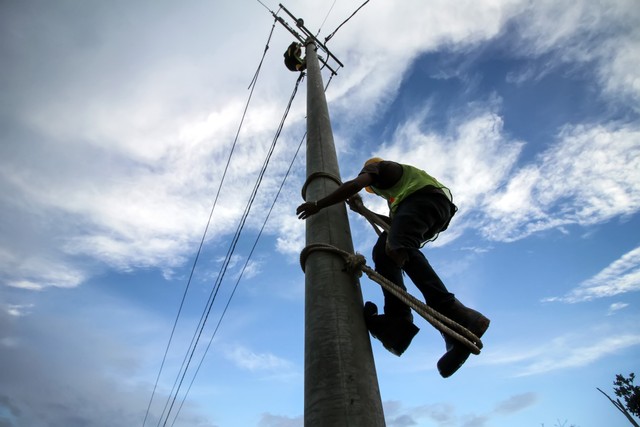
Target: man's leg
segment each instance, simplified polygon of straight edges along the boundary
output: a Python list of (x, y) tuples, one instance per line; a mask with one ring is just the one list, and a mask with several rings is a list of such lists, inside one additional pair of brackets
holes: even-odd
[[(387, 233), (382, 233), (373, 249), (372, 257), (375, 265), (375, 270), (380, 274), (404, 290), (406, 290), (403, 280), (401, 268), (395, 262), (386, 252)], [(383, 288), (385, 304), (384, 309), (385, 314), (399, 317), (410, 316), (411, 312), (410, 308), (389, 292)]]
[(406, 249), (407, 256), (407, 260), (404, 265), (403, 269), (418, 289), (423, 295), (427, 304), (437, 310), (451, 303), (455, 298), (453, 293), (449, 292), (444, 284), (421, 251), (418, 249)]
[(450, 293), (420, 250), (420, 246), (424, 240), (432, 237), (439, 232), (442, 225), (447, 223), (453, 213), (450, 202), (444, 196), (429, 194), (416, 194), (406, 199), (398, 207), (391, 225), (390, 235), (387, 240), (386, 247), (387, 258), (393, 258), (396, 262), (406, 273), (423, 295), (427, 304), (434, 308), (453, 301), (454, 295)]
[[(383, 292), (385, 300), (384, 314), (379, 315), (376, 305), (371, 302), (367, 302), (364, 307), (365, 321), (371, 334), (382, 342), (385, 348), (399, 357), (408, 347), (419, 330), (413, 323), (413, 318), (410, 308), (383, 287)], [(373, 252), (373, 257), (377, 272), (400, 287), (406, 290), (403, 282), (401, 270), (385, 252), (387, 233), (383, 233), (374, 247)]]
[[(461, 304), (447, 288), (419, 249), (419, 245), (422, 238), (430, 238), (439, 232), (442, 225), (447, 223), (453, 214), (452, 207), (443, 197), (423, 197), (408, 199), (400, 205), (393, 221), (387, 250), (400, 260), (403, 269), (423, 295), (427, 304), (472, 332), (480, 338), (489, 327), (489, 319), (480, 313)], [(470, 353), (466, 347), (450, 337), (444, 336), (447, 350), (438, 362), (438, 370), (443, 377), (448, 377), (458, 370), (467, 359)]]
[[(490, 320), (480, 313), (463, 305), (447, 289), (430, 265), (422, 253), (418, 250), (408, 250), (408, 259), (403, 268), (407, 274), (424, 296), (428, 305), (467, 329), (480, 338), (489, 327)], [(446, 378), (452, 375), (462, 366), (471, 354), (467, 347), (456, 340), (443, 334), (445, 340), (446, 352), (439, 360), (437, 364), (438, 370), (442, 377)]]

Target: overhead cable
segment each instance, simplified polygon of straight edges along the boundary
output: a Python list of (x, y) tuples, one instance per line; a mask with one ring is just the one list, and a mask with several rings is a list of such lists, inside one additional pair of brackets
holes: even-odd
[(272, 27), (261, 59), (255, 74), (249, 87), (250, 92), (230, 151), (209, 215), (189, 276), (172, 329), (163, 357), (161, 364), (148, 405), (143, 422), (142, 427), (145, 426), (157, 388), (175, 332), (179, 318), (182, 312), (188, 291), (193, 278), (194, 272), (200, 256), (211, 222), (228, 169), (246, 116), (249, 105), (251, 101), (264, 58), (269, 47), (269, 43), (273, 33), (273, 27)]
[[(292, 168), (302, 144), (306, 136), (306, 132), (298, 146), (298, 147), (287, 171), (276, 194), (273, 202), (266, 216), (258, 234), (236, 281), (233, 289), (206, 347), (197, 368), (185, 393), (173, 421), (172, 426), (174, 425), (190, 390), (215, 337), (225, 315), (230, 305), (231, 301), (246, 270), (264, 230), (288, 176)], [(295, 97), (299, 84), (305, 74), (301, 74), (295, 86), (295, 87), (275, 135), (270, 152), (264, 164), (262, 170), (254, 188), (256, 191), (262, 180), (263, 176), (276, 143), (281, 133), (292, 103)], [(249, 210), (255, 198), (255, 194), (247, 207)], [(244, 211), (248, 214), (248, 210)]]
[[(257, 236), (237, 279), (232, 292), (229, 297), (224, 309), (221, 315), (205, 350), (206, 355), (213, 341), (230, 305), (231, 301), (244, 274), (260, 239), (286, 181), (289, 176), (308, 133), (305, 132), (300, 141), (293, 157), (276, 194), (273, 202), (265, 218), (261, 228)], [(172, 424), (174, 425), (181, 410), (185, 402), (189, 392), (202, 365), (205, 356), (203, 355), (182, 400)], [(294, 90), (294, 93), (288, 106), (280, 126), (276, 134), (276, 140), (281, 132), (283, 124), (292, 102), (300, 80), (300, 78)], [(326, 92), (334, 75), (332, 73), (329, 80), (325, 86), (324, 91)]]
[(324, 19), (319, 28), (317, 33), (316, 34), (316, 38), (317, 38), (321, 31), (329, 16), (335, 5), (337, 0), (334, 0), (331, 6)]
[(330, 35), (325, 38), (325, 43), (327, 43), (343, 25), (347, 22), (361, 9), (371, 0), (366, 0), (363, 4), (356, 9), (351, 15), (334, 30)]
[(274, 29), (276, 24), (278, 21), (276, 17), (273, 24), (266, 44), (264, 50), (262, 57), (260, 62), (249, 86), (250, 89), (254, 84), (255, 84), (265, 57), (268, 49), (269, 49), (269, 43), (273, 34)]
[(262, 6), (268, 10), (268, 11), (273, 13), (270, 8), (265, 5), (261, 0), (257, 0)]

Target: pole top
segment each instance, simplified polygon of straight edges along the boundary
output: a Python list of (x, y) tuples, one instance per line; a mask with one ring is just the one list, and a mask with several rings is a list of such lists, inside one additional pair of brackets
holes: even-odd
[(281, 17), (272, 12), (272, 14), (276, 19), (279, 22), (306, 47), (310, 44), (313, 43), (327, 54), (327, 60), (319, 56), (319, 60), (331, 71), (333, 75), (337, 74), (336, 70), (329, 64), (329, 57), (339, 66), (337, 68), (344, 67), (343, 63), (321, 42), (304, 26), (304, 20), (295, 16), (281, 4), (279, 4), (280, 9), (284, 10), (294, 21), (296, 23), (296, 27), (300, 29), (303, 35), (300, 34), (294, 29)]

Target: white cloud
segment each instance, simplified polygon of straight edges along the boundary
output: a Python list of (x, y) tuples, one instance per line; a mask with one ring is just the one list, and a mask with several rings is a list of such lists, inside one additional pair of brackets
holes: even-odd
[(270, 353), (256, 353), (245, 347), (238, 345), (233, 346), (228, 346), (224, 351), (225, 357), (239, 367), (251, 371), (279, 371), (288, 369), (293, 365), (288, 361)]
[[(16, 246), (30, 233), (38, 243), (25, 250), (31, 258), (49, 259), (61, 271), (78, 271), (81, 258), (94, 260), (122, 270), (152, 266), (168, 270), (181, 264), (193, 251), (202, 231), (249, 92), (243, 79), (234, 67), (219, 67), (237, 57), (246, 66), (245, 51), (239, 52), (236, 46), (245, 45), (246, 35), (257, 35), (259, 30), (226, 33), (226, 43), (212, 45), (215, 35), (188, 40), (196, 29), (211, 31), (226, 28), (229, 21), (212, 26), (200, 4), (187, 10), (148, 9), (138, 4), (127, 13), (142, 13), (151, 19), (142, 27), (124, 19), (111, 8), (73, 11), (84, 16), (68, 26), (60, 7), (52, 7), (45, 24), (25, 38), (20, 24), (43, 20), (17, 7), (4, 45), (17, 50), (16, 60), (3, 76), (20, 89), (7, 95), (16, 101), (9, 116), (14, 119), (15, 141), (5, 147), (0, 177), (4, 204), (16, 207), (12, 228), (19, 238), (0, 242), (5, 250), (19, 260), (26, 255)], [(289, 94), (289, 82), (279, 78), (284, 67), (264, 64), (271, 83), (259, 87), (242, 130), (210, 231), (210, 240), (230, 230), (241, 212), (262, 159)], [(25, 262), (14, 263), (4, 270), (6, 281), (23, 288), (40, 289), (49, 286), (76, 286), (89, 276), (93, 267), (84, 262), (82, 275), (45, 277), (46, 269), (29, 268)], [(270, 18), (261, 10), (218, 5), (215, 12), (242, 15), (244, 21), (263, 16), (266, 26)], [(54, 218), (47, 227), (37, 227), (42, 218)], [(190, 31), (179, 30), (184, 22), (189, 22)], [(292, 124), (302, 112), (292, 111)], [(89, 46), (77, 42), (84, 36)], [(288, 157), (288, 149), (279, 153)]]
[(383, 3), (370, 3), (340, 31), (340, 37), (331, 40), (329, 45), (348, 66), (349, 73), (343, 73), (332, 86), (330, 97), (336, 112), (348, 120), (360, 123), (375, 119), (382, 108), (392, 101), (410, 64), (418, 55), (444, 48), (463, 49), (491, 39), (499, 34), (504, 24), (517, 10), (518, 1), (505, 0), (494, 2), (441, 2), (427, 6), (421, 1), (406, 1), (401, 4)]
[(518, 376), (525, 376), (541, 374), (558, 370), (578, 368), (587, 366), (605, 357), (616, 353), (630, 347), (640, 345), (640, 335), (636, 334), (621, 335), (605, 337), (591, 344), (579, 343), (570, 343), (564, 338), (554, 339), (547, 345), (538, 357), (521, 370)]
[(411, 407), (406, 407), (399, 401), (383, 401), (386, 423), (391, 427), (404, 427), (420, 425), (427, 419), (429, 423), (440, 427), (459, 426), (471, 427), (472, 426), (479, 427), (491, 424), (491, 420), (498, 417), (518, 413), (535, 404), (538, 400), (538, 394), (531, 392), (512, 395), (506, 399), (495, 404), (493, 411), (480, 415), (471, 413), (461, 414), (459, 409), (448, 403), (436, 403)]
[[(392, 141), (386, 144), (376, 153), (382, 157), (420, 166), (452, 190), (454, 201), (460, 209), (452, 221), (452, 226), (436, 242), (440, 244), (456, 239), (465, 229), (478, 227), (478, 215), (485, 206), (487, 198), (505, 183), (514, 167), (523, 146), (523, 142), (512, 140), (503, 133), (503, 119), (495, 111), (499, 105), (498, 100), (492, 99), (485, 105), (474, 105), (462, 116), (451, 121), (446, 134), (440, 134), (430, 130), (425, 130), (423, 124), (429, 120), (429, 109), (424, 109), (400, 125), (392, 137)], [(525, 197), (520, 204), (526, 204)]]
[(512, 347), (505, 349), (494, 349), (478, 362), (483, 364), (500, 365), (512, 365), (516, 371), (515, 376), (519, 377), (545, 374), (553, 371), (580, 368), (591, 365), (607, 357), (621, 352), (631, 347), (640, 345), (640, 335), (634, 332), (604, 333), (592, 330), (589, 334), (569, 334), (550, 339), (545, 339), (545, 343), (537, 343), (529, 348), (525, 345), (514, 353)]
[(448, 403), (438, 403), (409, 407), (404, 407), (401, 402), (395, 401), (385, 401), (383, 404), (386, 422), (389, 426), (400, 427), (404, 427), (413, 425), (417, 425), (418, 421), (426, 419), (434, 422), (439, 426), (449, 426), (454, 425), (458, 418), (454, 406)]
[(280, 235), (277, 239), (276, 243), (276, 247), (278, 251), (285, 254), (298, 255), (304, 247), (304, 235), (305, 225), (304, 221), (300, 221), (295, 215), (295, 207), (292, 206), (291, 213), (287, 216), (287, 220), (281, 224)]
[[(597, 67), (595, 73), (603, 92), (619, 102), (621, 97), (629, 99), (632, 107), (637, 107), (637, 102), (640, 98), (640, 72), (636, 65), (640, 59), (640, 30), (636, 24), (640, 19), (640, 12), (634, 0), (609, 0), (596, 3), (586, 0), (570, 2), (560, 2), (548, 0), (530, 3), (516, 12), (514, 22), (523, 41), (517, 46), (524, 55), (542, 55), (551, 53), (553, 58), (549, 66), (552, 67), (556, 64), (581, 64), (595, 63)], [(536, 73), (524, 73), (519, 76), (511, 76), (515, 82), (528, 77), (534, 77)]]
[(495, 112), (500, 106), (495, 98), (487, 104), (474, 106), (463, 116), (450, 122), (448, 134), (439, 134), (423, 128), (423, 123), (428, 122), (429, 112), (428, 107), (399, 125), (390, 143), (385, 144), (376, 154), (382, 157), (412, 164), (418, 164), (452, 189), (455, 201), (461, 209), (454, 218), (453, 225), (442, 237), (441, 244), (454, 239), (466, 228), (475, 228), (489, 240), (514, 241), (541, 231), (573, 224), (585, 226), (607, 221), (615, 217), (632, 215), (640, 209), (640, 130), (634, 126), (621, 124), (565, 126), (559, 133), (555, 142), (532, 162), (518, 168), (517, 162), (524, 143), (510, 139), (503, 130), (502, 118)]
[[(637, 104), (637, 100), (640, 99), (640, 75), (637, 65), (640, 61), (640, 35), (636, 27), (632, 36), (626, 39), (620, 40), (610, 40), (602, 49), (602, 67), (599, 71), (600, 77), (606, 93), (612, 96), (630, 97), (632, 106)], [(636, 22), (640, 17), (636, 16)]]
[(262, 269), (263, 263), (262, 261), (250, 260), (246, 263), (246, 268), (244, 268), (243, 277), (246, 279), (250, 279), (257, 276), (257, 275), (261, 273)]
[(428, 116), (428, 112), (424, 111), (402, 124), (394, 134), (393, 141), (381, 151), (382, 157), (393, 159), (403, 162), (424, 165), (425, 169), (454, 190), (454, 200), (464, 206), (478, 205), (483, 195), (498, 187), (514, 164), (522, 146), (521, 142), (508, 140), (502, 133), (503, 122), (501, 117), (491, 111), (495, 107), (487, 106), (487, 110), (478, 109), (470, 112), (466, 117), (455, 120), (450, 124), (451, 131), (445, 135), (430, 132), (426, 133), (421, 128)]
[(496, 405), (495, 412), (502, 414), (509, 414), (513, 413), (518, 412), (536, 403), (539, 397), (533, 392), (529, 392), (512, 396)]
[(304, 427), (304, 416), (291, 417), (279, 415), (268, 414), (264, 413), (266, 414), (262, 414), (258, 427)]
[(21, 289), (30, 290), (41, 290), (48, 286), (52, 286), (62, 288), (69, 288), (74, 287), (81, 283), (86, 277), (86, 273), (80, 269), (63, 261), (63, 258), (53, 256), (45, 258), (36, 254), (32, 255), (20, 254), (11, 254), (4, 252), (0, 257), (0, 279), (8, 286)]
[(629, 304), (625, 303), (614, 303), (610, 305), (607, 315), (609, 316), (615, 314), (616, 312), (621, 310), (629, 306)]
[[(247, 260), (246, 257), (235, 254), (231, 258), (227, 268), (230, 270), (234, 270), (233, 279), (238, 280), (241, 274), (243, 279), (247, 280), (257, 276), (260, 272), (261, 274), (263, 262), (259, 260), (251, 259)], [(221, 265), (224, 260), (224, 258), (220, 258), (215, 261)]]
[[(4, 204), (14, 206), (15, 214), (9, 221), (19, 238), (0, 242), (5, 249), (21, 258), (31, 250), (34, 258), (50, 260), (61, 272), (50, 278), (21, 263), (5, 281), (24, 288), (39, 289), (49, 286), (76, 286), (85, 280), (98, 263), (123, 270), (141, 267), (161, 267), (167, 275), (190, 256), (200, 238), (248, 93), (246, 89), (254, 57), (256, 66), (272, 18), (258, 5), (249, 9), (233, 4), (196, 4), (191, 8), (151, 8), (137, 4), (126, 12), (150, 17), (141, 28), (134, 19), (124, 21), (117, 10), (105, 7), (94, 10), (50, 5), (49, 13), (32, 14), (18, 7), (7, 16), (2, 48), (16, 56), (0, 80), (11, 109), (7, 117), (12, 123), (10, 144), (4, 144), (0, 177)], [(408, 1), (401, 5), (371, 2), (329, 43), (349, 67), (333, 84), (329, 95), (334, 113), (347, 122), (367, 123), (392, 100), (412, 60), (420, 54), (445, 48), (464, 49), (499, 36), (514, 15), (526, 40), (535, 40), (538, 53), (566, 46), (568, 40), (578, 40), (589, 22), (588, 31), (601, 31), (617, 20), (631, 21), (634, 3), (627, 1), (587, 7), (585, 1), (574, 6), (508, 1), (444, 3), (429, 7), (429, 13), (414, 13), (426, 7), (421, 1)], [(509, 140), (502, 132), (502, 120), (491, 107), (485, 112), (452, 122), (451, 135), (422, 134), (415, 118), (398, 131), (397, 136), (413, 137), (425, 147), (407, 147), (395, 139), (386, 152), (402, 160), (401, 147), (425, 160), (427, 167), (456, 189), (457, 198), (465, 208), (454, 221), (461, 223), (465, 215), (483, 204), (487, 193), (500, 185), (508, 185), (491, 206), (505, 232), (489, 229), (491, 239), (512, 239), (534, 231), (571, 222), (571, 218), (550, 218), (525, 196), (538, 190), (524, 185), (540, 171), (535, 165), (508, 183), (504, 182), (519, 153), (522, 142)], [(281, 55), (268, 55), (216, 212), (212, 236), (224, 236), (239, 217), (248, 196), (247, 182), (252, 182), (294, 80), (282, 67)], [(606, 39), (613, 60), (600, 62), (604, 89), (617, 92), (637, 86), (635, 30), (621, 39)], [(279, 235), (277, 250), (290, 254), (302, 248), (302, 225), (291, 213), (287, 219), (274, 219), (268, 231)], [(320, 25), (316, 2), (296, 5), (295, 13), (306, 18), (310, 28)], [(605, 205), (613, 201), (618, 208), (630, 194), (622, 187), (600, 203), (588, 198), (604, 219)], [(332, 28), (351, 12), (352, 5), (337, 5), (324, 29)], [(284, 135), (283, 150), (275, 161), (279, 167), (292, 154), (290, 141), (300, 135)], [(290, 36), (278, 27), (271, 42), (272, 51), (288, 43)], [(429, 163), (430, 156), (446, 153), (454, 168)], [(291, 123), (302, 123), (303, 102), (292, 111)], [(28, 234), (35, 242), (26, 250), (17, 242)], [(232, 21), (256, 22), (238, 33)], [(547, 18), (559, 14), (565, 18), (558, 26)], [(451, 239), (463, 230), (454, 228), (444, 237)], [(259, 211), (271, 201), (260, 199)], [(213, 43), (224, 34), (225, 43)], [(46, 227), (41, 218), (53, 218)], [(68, 16), (82, 17), (68, 23)], [(628, 211), (635, 209), (632, 199)]]
[[(10, 415), (16, 425), (89, 426), (140, 425), (152, 391), (151, 379), (157, 371), (159, 360), (158, 350), (164, 346), (160, 338), (168, 329), (168, 324), (119, 300), (112, 300), (103, 294), (90, 306), (71, 301), (65, 296), (56, 301), (42, 302), (34, 312), (15, 321), (15, 316), (0, 309), (0, 325), (2, 329), (0, 359), (3, 368), (0, 374), (0, 400), (4, 409), (3, 416)], [(209, 410), (205, 405), (194, 411), (194, 402), (186, 402), (179, 424), (187, 426), (213, 426), (203, 414)], [(155, 425), (161, 410), (156, 408), (168, 398), (160, 386), (156, 395), (157, 406), (152, 408), (149, 420)], [(28, 310), (27, 306), (17, 310)]]
[(558, 136), (558, 141), (538, 157), (535, 163), (523, 167), (510, 178), (503, 191), (498, 190), (488, 198), (486, 207), (487, 219), (482, 229), (488, 239), (509, 241), (519, 239), (540, 231), (569, 224), (590, 225), (606, 221), (617, 216), (631, 215), (640, 209), (640, 130), (633, 126), (612, 125), (566, 126)]
[[(9, 58), (0, 74), (2, 130), (0, 149), (0, 280), (7, 285), (29, 290), (77, 286), (106, 266), (126, 271), (146, 266), (169, 270), (183, 264), (198, 245), (247, 94), (246, 88), (272, 19), (256, 2), (253, 8), (234, 2), (199, 2), (163, 7), (126, 3), (126, 7), (88, 7), (74, 3), (46, 3), (36, 10), (19, 2), (3, 8), (0, 43), (2, 57)], [(612, 177), (613, 186), (599, 181), (591, 194), (571, 187), (575, 210), (556, 215), (557, 190), (545, 180), (557, 153), (526, 166), (511, 179), (524, 143), (506, 136), (497, 106), (488, 104), (453, 120), (445, 134), (422, 131), (420, 124), (429, 113), (409, 119), (385, 149), (404, 160), (417, 153), (428, 169), (452, 186), (463, 209), (455, 220), (459, 224), (442, 237), (452, 239), (465, 228), (478, 226), (487, 208), (505, 232), (490, 235), (495, 239), (514, 239), (535, 231), (567, 223), (599, 221), (637, 211), (634, 187), (605, 160), (597, 177)], [(555, 2), (493, 1), (440, 2), (427, 6), (420, 0), (398, 3), (372, 2), (329, 43), (347, 64), (328, 92), (335, 116), (360, 129), (379, 116), (380, 107), (389, 105), (414, 59), (421, 53), (474, 48), (504, 31), (505, 22), (528, 6), (553, 9)], [(135, 424), (149, 394), (148, 387), (124, 388), (92, 369), (99, 365), (118, 371), (124, 368), (103, 351), (105, 335), (97, 336), (69, 328), (52, 328), (65, 334), (41, 334), (43, 319), (30, 332), (51, 345), (28, 354), (34, 361), (4, 350), (4, 375), (17, 374), (1, 392), (40, 413), (50, 414), (51, 406), (61, 411), (49, 417), (63, 425), (70, 416), (88, 423), (96, 413), (121, 414), (95, 421), (95, 425), (116, 420), (121, 425)], [(282, 67), (281, 51), (291, 37), (277, 27), (212, 225), (208, 243), (216, 245), (233, 231), (295, 78)], [(601, 87), (609, 93), (637, 93), (637, 45), (633, 34), (623, 39), (608, 39), (590, 54), (576, 47), (566, 61), (598, 61)], [(560, 24), (546, 15), (531, 14), (529, 24), (545, 22), (535, 36), (551, 34), (540, 52), (561, 50), (567, 40), (578, 40), (586, 23), (580, 16), (594, 17), (612, 3), (604, 2), (587, 9), (583, 1), (576, 10), (563, 11)], [(304, 224), (292, 213), (300, 198), (296, 187), (277, 207), (267, 231), (278, 235), (278, 251), (298, 254), (303, 245)], [(227, 355), (244, 370), (277, 374), (291, 369), (291, 363), (274, 354), (235, 347)], [(301, 93), (290, 121), (293, 136), (285, 133), (272, 169), (282, 171), (299, 139), (304, 107)], [(624, 157), (624, 129), (603, 125), (615, 162), (634, 167), (635, 151)], [(314, 28), (319, 24), (318, 6), (327, 7), (326, 2), (303, 2), (293, 8)], [(350, 14), (352, 5), (339, 1), (326, 29)], [(300, 418), (264, 417), (267, 425), (300, 425)], [(597, 128), (573, 126), (560, 139), (564, 141)], [(448, 408), (421, 408), (445, 423)], [(132, 365), (131, 350), (118, 347), (114, 355)], [(450, 157), (451, 165), (430, 163), (432, 152)], [(254, 212), (263, 213), (270, 200), (260, 194)], [(47, 383), (57, 390), (72, 388), (68, 397), (39, 387)], [(584, 172), (558, 162), (557, 168), (580, 176)], [(602, 189), (614, 189), (604, 201), (592, 199)], [(553, 191), (546, 200), (534, 178)], [(398, 424), (411, 421), (399, 412), (393, 419)], [(487, 198), (495, 188), (504, 188), (494, 201)], [(115, 390), (117, 399), (105, 398), (102, 390)], [(91, 402), (111, 402), (97, 412)], [(633, 0), (615, 3), (635, 10)], [(352, 129), (344, 129), (344, 141), (351, 141)], [(188, 425), (204, 425), (195, 414)], [(142, 323), (137, 315), (130, 318), (129, 326)], [(100, 354), (84, 347), (95, 342)], [(273, 180), (267, 177), (264, 188), (273, 189)], [(104, 319), (119, 318), (106, 309)], [(413, 136), (424, 148), (408, 142)], [(2, 344), (20, 344), (3, 337)], [(608, 48), (611, 61), (602, 60)], [(237, 32), (238, 21), (247, 24)], [(28, 307), (13, 308), (23, 314)], [(250, 228), (262, 220), (250, 220)]]
[(32, 304), (8, 304), (4, 306), (7, 314), (13, 317), (21, 317), (27, 315), (31, 309), (35, 306)]
[[(582, 302), (600, 298), (609, 297), (626, 293), (640, 290), (640, 247), (638, 247), (623, 255), (623, 256), (612, 263), (593, 277), (583, 282), (575, 288), (562, 297), (551, 297), (543, 300), (549, 302), (558, 301), (572, 303)], [(627, 304), (613, 304), (610, 309), (610, 313), (625, 307)]]

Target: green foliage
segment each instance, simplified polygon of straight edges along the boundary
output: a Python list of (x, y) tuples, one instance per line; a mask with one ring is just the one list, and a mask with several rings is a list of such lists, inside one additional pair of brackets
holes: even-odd
[(614, 391), (616, 396), (623, 399), (627, 410), (634, 415), (640, 417), (640, 386), (634, 385), (635, 374), (631, 373), (627, 379), (621, 375), (616, 375), (616, 379), (614, 382)]

